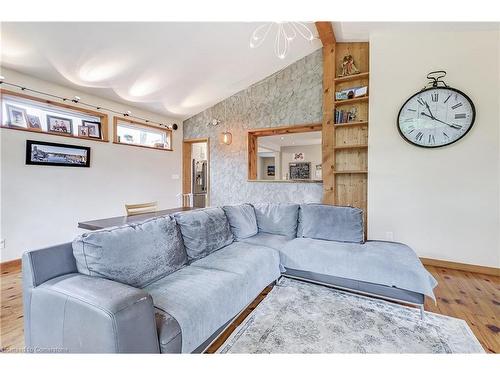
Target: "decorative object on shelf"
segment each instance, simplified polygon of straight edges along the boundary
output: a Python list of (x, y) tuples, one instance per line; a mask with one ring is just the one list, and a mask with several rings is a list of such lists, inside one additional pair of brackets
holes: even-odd
[(353, 75), (360, 73), (360, 72), (355, 65), (354, 62), (353, 56), (349, 54), (350, 55), (345, 55), (342, 61), (341, 72), (339, 76), (339, 77), (343, 77)]
[(72, 120), (68, 118), (59, 117), (57, 116), (47, 115), (47, 126), (48, 132), (59, 133), (72, 134), (73, 129), (72, 124)]
[(267, 176), (274, 177), (275, 175), (275, 167), (274, 165), (270, 165), (268, 166), (267, 167)]
[(302, 152), (298, 152), (293, 154), (293, 160), (296, 161), (301, 161), (305, 160), (305, 154)]
[(446, 71), (434, 71), (427, 74), (428, 83), (424, 88), (412, 96), (402, 105), (397, 118), (397, 125), (400, 135), (408, 142), (414, 145), (426, 148), (436, 148), (452, 144), (464, 137), (471, 129), (475, 120), (475, 107), (471, 99), (463, 92), (449, 86), (442, 80), (446, 75)]
[(226, 145), (230, 145), (232, 142), (232, 135), (229, 131), (225, 131), (221, 133), (221, 143)]
[(96, 121), (89, 121), (83, 120), (85, 121), (82, 121), (83, 126), (87, 127), (88, 131), (88, 132), (87, 136), (93, 138), (101, 139), (101, 123)]
[(263, 44), (272, 29), (276, 29), (275, 37), (274, 50), (277, 57), (281, 59), (284, 59), (288, 53), (291, 42), (299, 35), (306, 40), (311, 42), (315, 39), (317, 39), (304, 22), (271, 22), (257, 27), (252, 34), (250, 40), (250, 48), (258, 48)]
[(322, 166), (323, 165), (319, 164), (315, 166), (315, 178), (319, 180), (323, 179), (322, 178)]
[(26, 140), (26, 164), (31, 165), (69, 166), (70, 167), (90, 167), (90, 147), (79, 146), (45, 142), (30, 140)]
[(26, 128), (27, 126), (27, 114), (25, 109), (24, 108), (20, 108), (6, 103), (6, 107), (8, 115), (8, 124), (9, 126)]
[(366, 96), (368, 92), (368, 87), (366, 86), (356, 86), (358, 87), (353, 87), (342, 90), (335, 93), (335, 99), (336, 101), (349, 99)]
[(35, 115), (33, 115), (27, 114), (27, 122), (28, 128), (33, 129), (42, 130), (41, 126), (41, 122), (39, 117)]

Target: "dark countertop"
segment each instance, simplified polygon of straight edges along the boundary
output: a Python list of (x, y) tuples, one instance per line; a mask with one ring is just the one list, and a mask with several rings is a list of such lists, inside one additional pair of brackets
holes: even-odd
[(140, 214), (131, 216), (123, 216), (107, 218), (89, 221), (81, 222), (78, 223), (78, 227), (82, 229), (92, 230), (96, 230), (105, 228), (110, 227), (123, 225), (125, 224), (143, 221), (147, 219), (176, 213), (184, 211), (190, 211), (196, 208), (190, 207), (180, 207), (178, 208), (160, 210), (153, 213)]

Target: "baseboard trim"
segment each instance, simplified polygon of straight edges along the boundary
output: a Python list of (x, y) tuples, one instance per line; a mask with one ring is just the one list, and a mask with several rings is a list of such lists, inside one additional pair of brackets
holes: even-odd
[(6, 274), (14, 272), (19, 272), (21, 269), (21, 259), (16, 259), (12, 260), (0, 263), (0, 270), (1, 274)]
[(463, 271), (483, 274), (495, 276), (500, 276), (500, 268), (491, 267), (469, 264), (455, 262), (436, 259), (429, 258), (425, 258), (421, 257), (420, 259), (424, 265), (437, 267), (441, 267)]

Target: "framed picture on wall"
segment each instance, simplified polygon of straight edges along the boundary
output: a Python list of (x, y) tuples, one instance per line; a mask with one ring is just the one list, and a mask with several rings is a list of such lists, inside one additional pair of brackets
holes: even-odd
[(26, 165), (43, 165), (58, 166), (81, 167), (90, 167), (90, 147), (63, 144), (37, 141), (31, 140), (26, 140)]
[(267, 166), (267, 176), (275, 176), (275, 167), (274, 165), (271, 165)]
[(86, 127), (87, 129), (87, 136), (93, 138), (101, 139), (101, 124), (100, 122), (88, 121), (84, 121), (86, 120), (82, 121), (82, 126)]
[(6, 103), (6, 107), (8, 115), (8, 124), (9, 126), (26, 128), (27, 126), (27, 114), (25, 109), (24, 108), (20, 108)]
[(42, 130), (40, 118), (38, 116), (34, 115), (29, 115), (28, 113), (27, 118), (27, 122), (28, 128), (37, 130), (41, 131)]
[(49, 115), (47, 115), (47, 128), (49, 132), (57, 133), (61, 133), (72, 134), (73, 129), (72, 124), (72, 120), (67, 118), (60, 117)]

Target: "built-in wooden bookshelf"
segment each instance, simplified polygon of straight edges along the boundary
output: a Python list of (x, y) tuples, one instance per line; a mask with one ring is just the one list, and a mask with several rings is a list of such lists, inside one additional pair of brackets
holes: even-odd
[[(366, 224), (367, 213), (368, 144), (369, 110), (369, 42), (337, 43), (331, 22), (317, 22), (316, 26), (323, 45), (323, 128), (322, 132), (323, 180), (323, 202), (328, 204), (345, 205), (361, 208), (364, 212), (364, 218)], [(335, 100), (336, 92), (360, 86), (367, 86), (368, 90), (365, 96), (342, 100)], [(359, 73), (347, 76), (341, 76), (343, 57), (350, 54)], [(351, 111), (355, 107), (356, 117), (350, 122), (335, 123), (336, 118), (335, 113), (336, 109)]]

